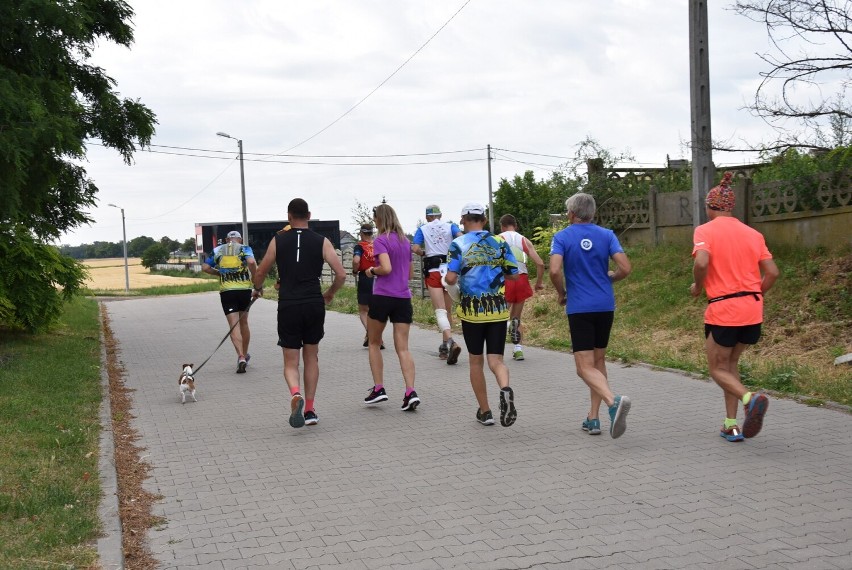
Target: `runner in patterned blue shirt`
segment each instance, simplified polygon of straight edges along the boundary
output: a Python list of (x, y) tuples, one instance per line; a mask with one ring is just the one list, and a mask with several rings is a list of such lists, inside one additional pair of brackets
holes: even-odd
[(486, 221), (484, 205), (469, 202), (462, 210), (462, 219), (467, 233), (453, 241), (449, 249), (449, 258), (445, 280), (448, 286), (453, 287), (458, 284), (460, 300), (457, 307), (457, 315), (462, 321), (462, 330), (469, 357), (471, 385), (479, 405), (475, 418), (483, 425), (494, 425), (494, 420), (488, 401), (484, 372), (485, 350), (489, 367), (500, 388), (500, 422), (505, 427), (511, 426), (517, 418), (513, 391), (509, 384), (509, 371), (503, 360), (509, 311), (504, 295), (505, 279), (516, 279), (518, 274), (517, 262), (505, 240), (483, 229)]

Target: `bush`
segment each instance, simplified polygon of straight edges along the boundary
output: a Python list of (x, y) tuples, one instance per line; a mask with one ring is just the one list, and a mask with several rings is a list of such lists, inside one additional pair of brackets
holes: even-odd
[(158, 264), (166, 264), (169, 258), (169, 251), (166, 246), (159, 243), (155, 243), (147, 248), (142, 255), (141, 262), (142, 266), (148, 269), (153, 269)]
[(63, 300), (71, 299), (78, 291), (86, 275), (86, 269), (73, 259), (61, 255), (56, 247), (37, 242), (28, 229), (20, 226), (0, 228), (0, 315), (0, 321), (6, 325), (31, 332), (44, 332), (62, 316)]

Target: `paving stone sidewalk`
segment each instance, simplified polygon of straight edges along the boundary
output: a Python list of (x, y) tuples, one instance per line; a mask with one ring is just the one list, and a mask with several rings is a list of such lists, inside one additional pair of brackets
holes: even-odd
[[(372, 408), (361, 403), (372, 383), (358, 317), (328, 312), (325, 338), (320, 346), (319, 425), (295, 429), (288, 426), (289, 393), (283, 380), (281, 350), (276, 345), (276, 303), (261, 299), (250, 311), (252, 359), (247, 374), (237, 376), (234, 350), (227, 342), (198, 374), (198, 403), (181, 405), (176, 381), (182, 363), (206, 359), (227, 330), (217, 293), (114, 301), (106, 305), (133, 397), (145, 459), (154, 467), (146, 487), (164, 497), (154, 510), (168, 522), (150, 533), (152, 550), (164, 569), (451, 568), (515, 569), (522, 568), (852, 568), (852, 415), (773, 398), (760, 436), (734, 445), (717, 436), (723, 409), (722, 392), (713, 384), (670, 372), (609, 364), (612, 388), (633, 400), (626, 434), (618, 440), (585, 434), (579, 427), (588, 407), (588, 392), (576, 376), (570, 354), (529, 348), (524, 362), (508, 360), (519, 416), (512, 428), (480, 426), (475, 420), (476, 403), (469, 384), (466, 350), (455, 367), (437, 359), (438, 331), (413, 328), (410, 342), (416, 365), (416, 388), (423, 402), (414, 414), (399, 411), (404, 389), (390, 334), (386, 331), (385, 382), (390, 401)], [(489, 375), (489, 397), (495, 413), (499, 409), (497, 387)]]

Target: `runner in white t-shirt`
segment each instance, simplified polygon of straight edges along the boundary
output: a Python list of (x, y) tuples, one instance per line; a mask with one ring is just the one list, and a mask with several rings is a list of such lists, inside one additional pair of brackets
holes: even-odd
[(507, 214), (500, 218), (501, 233), (499, 234), (509, 245), (517, 261), (519, 276), (517, 280), (507, 281), (505, 289), (505, 297), (510, 309), (509, 334), (513, 345), (513, 360), (524, 360), (524, 356), (521, 341), (521, 326), (520, 321), (525, 301), (533, 295), (533, 290), (529, 282), (526, 261), (528, 257), (536, 264), (536, 277), (535, 290), (539, 291), (544, 288), (543, 279), (545, 268), (543, 261), (528, 238), (517, 232), (518, 222), (513, 215)]
[(437, 322), (442, 334), (442, 342), (439, 348), (439, 358), (447, 360), (447, 364), (456, 364), (462, 348), (452, 339), (452, 323), (449, 309), (452, 307), (452, 300), (441, 283), (442, 267), (446, 268), (448, 250), (452, 241), (463, 233), (456, 223), (442, 221), (440, 208), (436, 205), (428, 205), (425, 212), (427, 222), (419, 227), (414, 235), (412, 251), (423, 258), (423, 270), (428, 272), (425, 281), (435, 313)]

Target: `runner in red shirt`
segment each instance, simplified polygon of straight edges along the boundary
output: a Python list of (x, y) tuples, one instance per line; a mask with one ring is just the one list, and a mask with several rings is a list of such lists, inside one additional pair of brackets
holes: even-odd
[[(753, 394), (742, 384), (738, 366), (739, 358), (747, 346), (756, 344), (760, 336), (763, 317), (763, 296), (777, 280), (779, 272), (761, 234), (738, 220), (732, 214), (735, 201), (734, 193), (730, 188), (731, 172), (726, 172), (721, 183), (708, 192), (705, 203), (708, 222), (697, 227), (694, 232), (694, 282), (690, 287), (691, 296), (698, 297), (704, 289), (709, 300), (705, 315), (705, 345), (710, 376), (724, 391), (726, 414), (720, 435), (733, 442), (756, 436), (762, 428), (763, 418), (768, 406), (768, 399), (763, 393)], [(744, 405), (745, 417), (741, 431), (736, 420), (739, 401)]]

